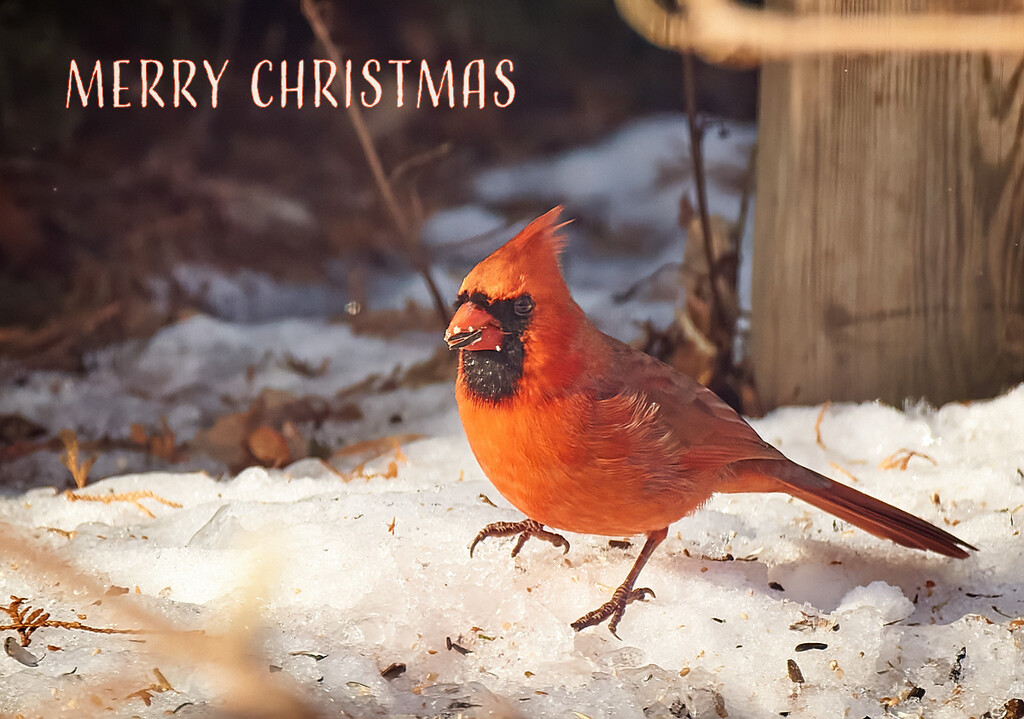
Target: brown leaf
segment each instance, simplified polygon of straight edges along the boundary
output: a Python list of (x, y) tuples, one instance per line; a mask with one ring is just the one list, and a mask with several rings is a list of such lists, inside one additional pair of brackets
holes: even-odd
[(286, 441), (290, 456), (293, 461), (309, 456), (309, 444), (292, 421), (285, 421), (282, 426), (281, 430), (281, 434)]
[[(362, 414), (357, 405), (338, 397), (332, 402), (322, 397), (308, 396), (297, 397), (285, 391), (268, 388), (262, 391), (246, 411), (223, 415), (216, 420), (213, 426), (196, 434), (189, 447), (227, 465), (233, 471), (238, 471), (251, 464), (253, 457), (266, 466), (280, 466), (273, 463), (284, 458), (284, 462), (308, 456), (311, 448), (309, 442), (299, 434), (296, 424), (310, 422), (318, 425), (328, 419), (347, 421), (361, 418)], [(256, 429), (264, 426), (274, 428), (279, 426), (284, 449), (261, 449), (271, 453), (263, 458), (251, 449), (250, 438)]]
[(216, 420), (213, 426), (196, 434), (191, 443), (192, 449), (205, 454), (215, 460), (225, 464), (234, 471), (245, 467), (249, 460), (249, 453), (245, 445), (246, 440), (250, 433), (250, 416), (248, 412), (223, 415)]
[[(658, 358), (706, 386), (710, 382), (715, 370), (717, 355), (716, 348), (700, 329), (700, 312), (694, 310), (698, 305), (706, 307), (699, 299), (688, 297), (686, 312), (678, 313), (675, 320), (663, 330), (659, 330), (649, 323), (643, 325), (644, 335), (638, 343), (640, 349)], [(695, 313), (699, 319), (694, 319)]]
[(148, 443), (148, 436), (144, 428), (139, 423), (131, 423), (129, 431), (129, 437), (133, 443), (145, 447)]
[[(712, 236), (712, 251), (717, 273), (717, 289), (723, 305), (722, 310), (730, 328), (739, 313), (735, 268), (736, 248), (731, 236), (728, 223), (720, 216), (711, 216)], [(699, 217), (693, 217), (689, 226), (683, 261), (683, 282), (687, 298), (696, 297), (707, 303), (711, 302), (712, 295), (706, 249), (704, 244), (703, 231)], [(710, 330), (702, 327), (704, 333), (711, 336)]]
[(179, 458), (176, 448), (176, 435), (170, 427), (165, 417), (160, 416), (161, 430), (160, 434), (150, 438), (150, 443), (149, 450), (152, 455), (161, 459), (172, 462), (176, 462)]
[(129, 437), (133, 443), (142, 447), (152, 456), (174, 463), (183, 460), (183, 453), (179, 451), (176, 441), (176, 435), (170, 427), (165, 417), (160, 418), (161, 428), (159, 432), (150, 436), (142, 426), (134, 423), (130, 426)]
[(246, 441), (246, 446), (255, 458), (264, 466), (278, 468), (288, 463), (291, 456), (287, 440), (280, 432), (268, 425), (262, 425), (250, 433)]

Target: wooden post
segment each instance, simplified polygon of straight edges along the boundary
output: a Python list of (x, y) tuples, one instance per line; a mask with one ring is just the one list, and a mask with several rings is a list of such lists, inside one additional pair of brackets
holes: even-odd
[[(899, 406), (907, 398), (923, 397), (934, 403), (991, 396), (1024, 379), (1024, 60), (1021, 56), (892, 54), (870, 57), (827, 56), (768, 65), (763, 69), (753, 267), (751, 348), (759, 391), (766, 408), (793, 403), (879, 399)], [(795, 0), (801, 12), (906, 11), (908, 3), (895, 0)], [(1007, 10), (1008, 2), (950, 0), (915, 4), (935, 9)]]

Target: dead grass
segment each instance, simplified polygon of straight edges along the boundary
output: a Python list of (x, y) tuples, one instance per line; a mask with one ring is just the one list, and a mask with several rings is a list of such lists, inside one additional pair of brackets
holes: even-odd
[(69, 502), (82, 501), (88, 501), (109, 504), (120, 502), (125, 502), (135, 505), (148, 519), (155, 519), (153, 512), (143, 505), (140, 500), (145, 499), (151, 499), (172, 508), (181, 509), (181, 504), (161, 497), (150, 490), (141, 490), (129, 492), (98, 495), (88, 495), (78, 494), (71, 490), (66, 490), (63, 495)]
[(60, 431), (59, 436), (64, 445), (65, 450), (60, 459), (71, 474), (76, 487), (84, 488), (87, 482), (89, 473), (98, 456), (94, 454), (85, 459), (81, 458), (77, 435), (73, 430), (65, 429)]
[(937, 462), (930, 456), (921, 452), (904, 448), (901, 448), (881, 461), (878, 465), (880, 469), (886, 470), (897, 469), (901, 471), (907, 471), (910, 460), (914, 457), (919, 457), (928, 461), (933, 465), (937, 466)]

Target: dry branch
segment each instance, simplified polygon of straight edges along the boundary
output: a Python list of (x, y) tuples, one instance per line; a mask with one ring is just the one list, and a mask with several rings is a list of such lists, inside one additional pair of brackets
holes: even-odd
[(926, 53), (973, 52), (1024, 53), (1024, 13), (998, 13), (976, 14), (942, 12), (845, 16), (822, 14), (796, 14), (782, 11), (753, 9), (733, 0), (680, 0), (681, 8), (673, 11), (657, 0), (615, 0), (620, 14), (633, 29), (656, 45), (681, 52), (695, 52), (711, 62), (725, 65), (748, 66), (767, 61), (827, 53), (872, 54), (895, 51)]
[(118, 493), (99, 495), (86, 495), (76, 494), (70, 490), (66, 490), (64, 496), (69, 501), (89, 501), (110, 504), (116, 502), (125, 502), (133, 504), (150, 519), (155, 519), (155, 515), (141, 503), (141, 499), (152, 499), (167, 506), (174, 508), (182, 508), (181, 504), (164, 498), (149, 490), (141, 490), (123, 493)]
[[(418, 229), (405, 213), (397, 198), (391, 181), (385, 172), (381, 160), (362, 115), (359, 104), (354, 102), (346, 106), (346, 110), (374, 179), (375, 185), (404, 244), (404, 248), (414, 267), (422, 276), (432, 297), (437, 313), (445, 326), (449, 322), (448, 309), (430, 272), (429, 264), (422, 258)], [(301, 9), (318, 41), (332, 62), (339, 67), (343, 66), (342, 53), (332, 39), (316, 0), (301, 0)]]
[(19, 636), (21, 646), (26, 647), (30, 645), (32, 633), (41, 628), (59, 628), (69, 630), (78, 630), (104, 634), (143, 634), (146, 630), (96, 627), (85, 625), (78, 621), (66, 621), (50, 619), (50, 613), (40, 608), (33, 609), (30, 605), (25, 604), (26, 598), (10, 595), (11, 602), (6, 606), (0, 606), (0, 611), (11, 617), (12, 623), (0, 625), (0, 631), (16, 631)]

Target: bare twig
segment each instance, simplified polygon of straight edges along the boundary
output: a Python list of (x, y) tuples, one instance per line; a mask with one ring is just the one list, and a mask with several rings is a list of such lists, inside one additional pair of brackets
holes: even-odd
[(756, 183), (757, 159), (757, 142), (751, 148), (744, 180), (737, 222), (733, 225), (732, 238), (736, 247), (740, 249), (747, 224), (751, 200)]
[(696, 52), (709, 61), (725, 65), (748, 66), (771, 60), (832, 53), (867, 55), (893, 51), (905, 51), (922, 53), (989, 52), (1019, 53), (1024, 50), (1024, 14), (1019, 12), (999, 13), (970, 13), (930, 12), (891, 14), (874, 13), (852, 16), (829, 14), (798, 14), (775, 10), (755, 9), (733, 0), (682, 0), (682, 10), (673, 10), (657, 0), (615, 0), (619, 13), (640, 34), (656, 45), (682, 52)]
[(664, 272), (673, 271), (677, 273), (694, 272), (683, 267), (682, 263), (676, 262), (667, 262), (646, 275), (642, 277), (623, 290), (612, 295), (612, 298), (615, 303), (622, 303), (631, 299), (642, 289), (656, 280), (656, 278)]
[(404, 160), (395, 167), (390, 174), (389, 180), (393, 183), (398, 181), (413, 172), (413, 171), (437, 161), (450, 153), (453, 147), (452, 143), (446, 141), (438, 146), (412, 156)]
[(8, 615), (13, 623), (0, 625), (0, 631), (16, 631), (19, 636), (21, 646), (28, 647), (31, 641), (31, 635), (40, 628), (58, 628), (68, 630), (77, 630), (103, 634), (144, 634), (146, 630), (138, 629), (124, 629), (88, 626), (76, 621), (66, 621), (50, 619), (50, 613), (40, 608), (33, 609), (30, 605), (25, 604), (26, 598), (10, 595), (11, 602), (6, 606), (0, 606), (0, 611)]
[[(355, 132), (381, 198), (405, 246), (406, 251), (414, 267), (421, 275), (426, 283), (438, 314), (444, 325), (449, 322), (448, 309), (430, 272), (429, 263), (425, 260), (420, 247), (418, 230), (406, 215), (399, 203), (362, 115), (359, 103), (353, 102), (345, 108)], [(332, 38), (315, 0), (301, 0), (301, 9), (317, 39), (331, 60), (339, 67), (343, 66), (342, 53)]]
[(88, 495), (76, 494), (71, 490), (65, 490), (64, 495), (68, 501), (89, 501), (110, 504), (116, 502), (124, 502), (133, 504), (150, 519), (155, 519), (155, 515), (141, 503), (141, 499), (152, 499), (167, 506), (174, 508), (182, 508), (181, 504), (164, 498), (149, 490), (141, 490), (129, 492), (99, 495)]
[(702, 132), (696, 116), (696, 101), (694, 71), (694, 62), (692, 54), (686, 52), (683, 56), (686, 110), (688, 119), (691, 153), (697, 192), (698, 207), (703, 237), (703, 241), (708, 269), (712, 303), (712, 339), (721, 351), (731, 339), (732, 332), (724, 307), (718, 283), (717, 259), (714, 255), (712, 230), (707, 198), (706, 177), (701, 146), (702, 140)]

